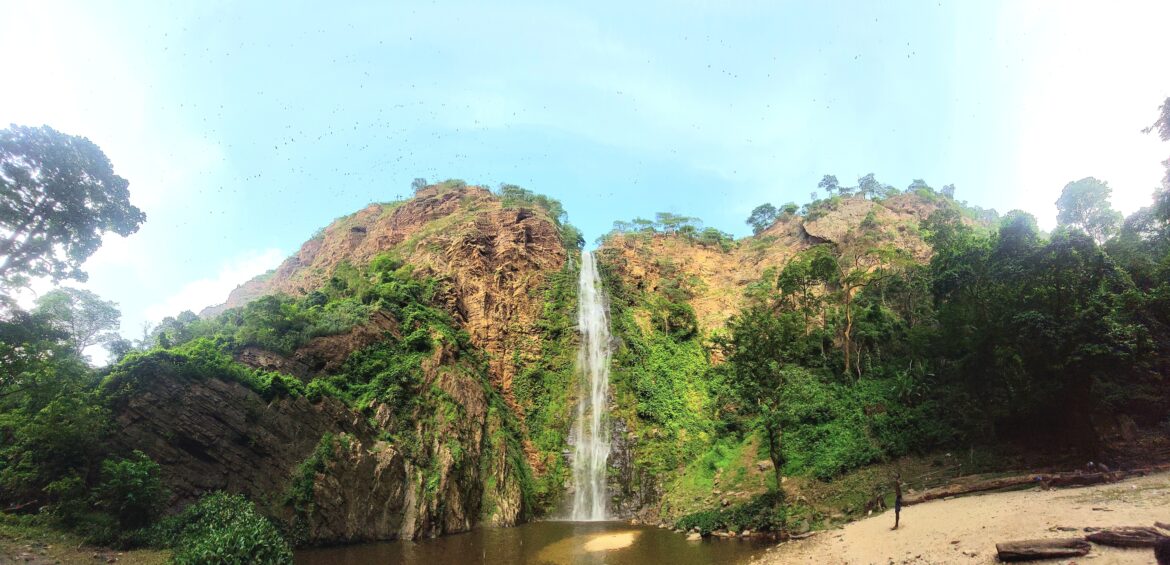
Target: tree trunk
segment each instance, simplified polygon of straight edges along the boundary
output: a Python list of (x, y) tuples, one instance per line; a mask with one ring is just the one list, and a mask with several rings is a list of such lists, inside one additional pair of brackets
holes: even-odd
[(767, 424), (765, 427), (769, 446), (769, 457), (773, 464), (775, 478), (777, 491), (783, 491), (782, 486), (782, 469), (784, 462), (783, 455), (781, 451), (781, 436), (782, 432)]
[(844, 304), (845, 314), (845, 325), (843, 329), (844, 368), (847, 376), (851, 371), (851, 356), (852, 342), (851, 338), (852, 332), (852, 289), (847, 287), (845, 293), (845, 300)]
[(1097, 544), (1115, 547), (1153, 547), (1161, 539), (1167, 537), (1153, 527), (1120, 527), (1107, 529), (1087, 535), (1086, 539)]
[(1015, 561), (1024, 561), (1084, 556), (1088, 554), (1091, 548), (1090, 543), (1080, 538), (1069, 538), (1067, 539), (1052, 539), (1003, 542), (996, 545), (999, 559), (1006, 562)]

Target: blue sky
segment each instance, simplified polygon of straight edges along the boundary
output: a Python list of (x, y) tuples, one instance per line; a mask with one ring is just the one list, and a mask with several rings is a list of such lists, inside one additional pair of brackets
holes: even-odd
[(122, 306), (124, 334), (140, 335), (142, 323), (221, 301), (234, 285), (279, 263), (321, 226), (366, 204), (407, 195), (413, 177), (518, 184), (559, 198), (591, 241), (615, 221), (667, 211), (700, 217), (708, 225), (744, 236), (749, 209), (762, 202), (807, 201), (821, 175), (831, 172), (847, 182), (869, 172), (900, 188), (919, 177), (936, 186), (955, 183), (958, 197), (983, 206), (1031, 211), (1046, 227), (1054, 224), (1054, 201), (1065, 183), (1091, 174), (1111, 182), (1117, 207), (1129, 213), (1148, 202), (1168, 149), (1142, 132), (1170, 92), (1166, 69), (1170, 40), (1159, 26), (1170, 18), (1170, 4), (1161, 2), (799, 2), (497, 3), (475, 2), (382, 3), (140, 2), (0, 2), (0, 38), (9, 86), (0, 90), (0, 123), (43, 124), (92, 139), (107, 152), (149, 219), (137, 235), (111, 238), (85, 266), (92, 276), (85, 286)]

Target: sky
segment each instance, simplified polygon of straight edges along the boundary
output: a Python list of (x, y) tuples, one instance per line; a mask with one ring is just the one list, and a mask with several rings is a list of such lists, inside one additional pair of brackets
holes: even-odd
[(1115, 207), (1128, 214), (1149, 203), (1170, 148), (1143, 131), (1170, 93), (1168, 2), (1004, 1), (670, 2), (176, 2), (0, 0), (0, 41), (6, 84), (0, 91), (0, 124), (45, 125), (95, 141), (129, 182), (132, 202), (147, 212), (147, 223), (128, 239), (110, 235), (83, 267), (91, 276), (82, 286), (120, 304), (123, 334), (132, 338), (163, 317), (221, 302), (235, 285), (276, 266), (319, 228), (368, 204), (408, 196), (412, 179), (458, 179), (491, 186), (510, 182), (559, 199), (590, 242), (614, 222), (663, 211), (699, 217), (709, 226), (746, 236), (748, 212), (760, 203), (806, 202), (823, 174), (835, 174), (846, 184), (871, 171), (880, 181), (903, 188), (918, 177), (937, 187), (954, 183), (958, 199), (988, 208), (1029, 210), (1045, 229), (1055, 225), (1055, 201), (1065, 183), (1091, 175), (1110, 183)]

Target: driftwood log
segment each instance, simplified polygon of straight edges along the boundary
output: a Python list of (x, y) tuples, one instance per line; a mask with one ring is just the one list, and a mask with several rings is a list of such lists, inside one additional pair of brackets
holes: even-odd
[(904, 497), (904, 506), (911, 505), (938, 499), (975, 493), (1029, 485), (1036, 485), (1044, 488), (1057, 487), (1083, 486), (1116, 482), (1130, 477), (1141, 476), (1154, 472), (1169, 469), (1170, 465), (1164, 464), (1130, 471), (1117, 471), (1094, 473), (1038, 473), (1005, 477), (980, 481), (956, 483), (930, 489)]
[(1066, 539), (1048, 539), (1016, 541), (999, 543), (996, 547), (999, 560), (1007, 562), (1024, 561), (1084, 556), (1088, 554), (1091, 548), (1088, 542), (1080, 538), (1068, 538)]
[(1158, 522), (1154, 522), (1155, 527), (1159, 528), (1168, 532), (1170, 532), (1170, 523)]
[(1119, 527), (1104, 529), (1085, 536), (1087, 540), (1101, 545), (1130, 548), (1135, 547), (1153, 547), (1160, 538), (1168, 537), (1152, 527)]

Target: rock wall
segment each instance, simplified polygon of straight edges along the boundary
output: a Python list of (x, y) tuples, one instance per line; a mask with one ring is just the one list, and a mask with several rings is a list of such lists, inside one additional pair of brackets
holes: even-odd
[[(425, 365), (429, 391), (424, 406), (446, 403), (447, 409), (413, 416), (415, 437), (423, 438), (414, 457), (380, 438), (397, 424), (384, 404), (373, 408), (373, 419), (328, 396), (313, 403), (304, 397), (282, 397), (269, 401), (239, 383), (217, 379), (193, 379), (170, 373), (153, 374), (139, 381), (138, 389), (113, 404), (115, 418), (122, 431), (116, 438), (124, 449), (140, 449), (161, 465), (164, 480), (172, 493), (171, 508), (179, 508), (212, 491), (243, 492), (269, 514), (294, 523), (298, 518), (287, 499), (299, 467), (314, 453), (326, 433), (336, 438), (320, 472), (313, 477), (311, 511), (302, 519), (307, 543), (335, 543), (423, 537), (466, 531), (482, 521), (513, 526), (525, 513), (519, 485), (519, 456), (488, 434), (503, 427), (498, 415), (491, 414), (485, 383), (451, 359), (450, 353), (440, 350)], [(491, 508), (484, 509), (484, 500), (491, 500)]]
[(239, 286), (223, 305), (203, 311), (206, 315), (244, 304), (260, 296), (275, 293), (302, 295), (324, 285), (339, 264), (365, 265), (378, 254), (392, 252), (414, 267), (419, 275), (435, 277), (445, 284), (440, 300), (459, 325), (469, 333), (474, 344), (488, 353), (492, 381), (512, 405), (511, 385), (516, 369), (514, 354), (530, 359), (540, 355), (540, 339), (536, 325), (544, 303), (539, 292), (550, 274), (562, 269), (569, 255), (554, 221), (541, 209), (533, 207), (506, 207), (485, 187), (467, 186), (452, 188), (439, 185), (420, 190), (413, 199), (400, 203), (371, 205), (350, 216), (337, 219), (272, 272)]
[[(919, 233), (919, 224), (942, 205), (913, 195), (900, 195), (880, 202), (859, 198), (845, 198), (821, 210), (810, 220), (797, 216), (784, 216), (758, 235), (741, 239), (728, 252), (715, 245), (704, 245), (675, 234), (616, 234), (608, 238), (597, 253), (599, 263), (629, 292), (652, 297), (661, 291), (666, 278), (685, 281), (701, 336), (722, 329), (729, 318), (741, 309), (748, 285), (758, 282), (770, 268), (777, 274), (797, 254), (815, 245), (830, 243), (842, 255), (884, 243), (906, 251), (914, 261), (929, 261), (931, 250)], [(665, 490), (677, 475), (653, 476), (636, 464), (642, 421), (631, 415), (631, 421), (614, 418), (611, 457), (611, 509), (621, 517), (637, 516), (656, 522), (657, 507)], [(650, 326), (648, 309), (635, 306), (633, 314), (636, 322), (645, 329)], [(871, 214), (875, 226), (864, 233), (861, 226)], [(616, 406), (614, 413), (633, 414), (629, 407)], [(713, 351), (709, 362), (719, 363), (717, 352)]]

